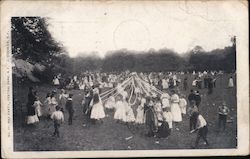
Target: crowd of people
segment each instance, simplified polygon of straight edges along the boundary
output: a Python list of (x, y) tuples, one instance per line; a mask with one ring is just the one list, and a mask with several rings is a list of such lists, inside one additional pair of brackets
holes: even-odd
[[(152, 137), (167, 138), (173, 130), (179, 131), (178, 123), (182, 122), (184, 116), (188, 116), (190, 120), (190, 133), (198, 132), (194, 147), (197, 148), (201, 137), (205, 141), (207, 145), (209, 144), (207, 139), (208, 127), (207, 122), (202, 115), (199, 109), (202, 99), (198, 89), (207, 88), (209, 94), (213, 93), (212, 89), (216, 86), (217, 75), (222, 72), (193, 72), (193, 80), (190, 93), (187, 97), (180, 92), (190, 90), (186, 74), (185, 72), (149, 73), (136, 73), (137, 78), (133, 77), (137, 84), (132, 91), (130, 87), (125, 84), (127, 79), (131, 76), (131, 72), (127, 71), (119, 74), (111, 73), (93, 73), (87, 72), (81, 75), (68, 78), (62, 78), (60, 74), (53, 79), (53, 85), (61, 91), (56, 98), (57, 91), (53, 91), (48, 93), (44, 102), (40, 101), (36, 91), (31, 87), (29, 88), (27, 108), (27, 116), (26, 120), (27, 124), (34, 124), (38, 122), (42, 116), (46, 117), (53, 120), (55, 129), (53, 136), (60, 136), (59, 129), (60, 125), (64, 122), (64, 114), (68, 113), (68, 124), (73, 125), (74, 105), (73, 95), (65, 90), (79, 89), (84, 92), (82, 103), (83, 116), (86, 117), (89, 123), (94, 124), (103, 123), (107, 110), (113, 110), (113, 119), (119, 123), (139, 125), (145, 125), (146, 129), (145, 136)], [(219, 127), (225, 130), (227, 117), (229, 111), (224, 100), (218, 110), (219, 117), (218, 122)], [(234, 82), (231, 76), (228, 82), (228, 88), (234, 87)], [(133, 91), (135, 102), (131, 103), (132, 93), (128, 94)], [(143, 87), (140, 83), (144, 83), (145, 87)], [(204, 87), (201, 85), (204, 80)], [(122, 90), (117, 89), (122, 87)]]

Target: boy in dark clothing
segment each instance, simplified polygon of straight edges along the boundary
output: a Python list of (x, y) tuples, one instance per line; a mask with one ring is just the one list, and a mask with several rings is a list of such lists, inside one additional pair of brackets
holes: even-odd
[(66, 105), (66, 110), (67, 110), (69, 114), (68, 123), (70, 125), (72, 125), (73, 115), (74, 111), (73, 106), (72, 96), (74, 95), (70, 94), (69, 95), (69, 96), (66, 102), (66, 103), (65, 107)]
[(199, 106), (201, 102), (201, 97), (198, 90), (197, 92), (196, 90), (195, 97), (196, 106), (199, 107)]
[(191, 131), (196, 128), (196, 124), (195, 113), (198, 113), (198, 106), (197, 108), (196, 103), (193, 99), (191, 102), (191, 104), (188, 108), (188, 114), (190, 118), (190, 131)]
[(195, 95), (193, 90), (191, 90), (189, 95), (188, 98), (189, 103), (191, 106), (191, 101), (193, 101), (194, 100), (195, 102)]

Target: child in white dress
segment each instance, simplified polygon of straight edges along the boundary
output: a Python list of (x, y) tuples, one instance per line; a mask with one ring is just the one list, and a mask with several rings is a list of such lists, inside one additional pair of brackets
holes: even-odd
[(135, 122), (135, 117), (133, 111), (133, 110), (129, 104), (128, 103), (128, 98), (126, 98), (123, 102), (125, 109), (126, 113), (126, 117), (124, 122)]
[(55, 95), (53, 92), (50, 97), (51, 102), (50, 100), (49, 111), (49, 112), (50, 117), (52, 113), (56, 111), (55, 107), (56, 108), (57, 105), (58, 107), (58, 103), (55, 97)]
[(40, 101), (38, 96), (36, 96), (36, 99), (33, 105), (35, 107), (35, 111), (37, 116), (40, 117), (42, 116), (41, 106), (43, 105)]
[(172, 95), (170, 100), (171, 102), (171, 111), (174, 123), (175, 122), (181, 122), (182, 120), (181, 110), (179, 106), (179, 97), (175, 92), (174, 90), (171, 91)]
[(229, 88), (233, 88), (234, 87), (234, 83), (232, 75), (229, 79), (228, 86)]
[(146, 99), (145, 98), (141, 98), (140, 104), (139, 105), (137, 109), (137, 113), (135, 122), (138, 124), (142, 124), (145, 123), (144, 118), (144, 104), (146, 103)]
[(163, 120), (162, 113), (162, 107), (161, 102), (159, 97), (157, 97), (155, 103), (154, 109), (156, 113), (158, 121), (162, 121)]
[(110, 95), (108, 99), (105, 104), (105, 108), (109, 109), (113, 109), (115, 106), (115, 100), (114, 96)]
[(94, 93), (93, 99), (90, 104), (92, 107), (90, 118), (96, 120), (100, 120), (104, 118), (105, 116), (105, 114), (102, 102), (98, 93)]
[(122, 96), (118, 96), (118, 98), (116, 102), (114, 117), (114, 119), (116, 119), (118, 121), (125, 121), (126, 119), (126, 112), (124, 104), (122, 100)]
[(187, 102), (185, 98), (185, 95), (181, 95), (181, 97), (179, 101), (179, 104), (182, 114), (186, 114)]
[(173, 121), (172, 114), (170, 111), (170, 108), (165, 108), (165, 111), (163, 113), (163, 119), (169, 124), (169, 128), (172, 129), (173, 128), (172, 121)]

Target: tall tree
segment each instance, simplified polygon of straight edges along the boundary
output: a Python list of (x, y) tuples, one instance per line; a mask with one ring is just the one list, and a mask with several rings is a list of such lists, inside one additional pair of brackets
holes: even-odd
[(12, 17), (11, 22), (11, 27), (12, 47), (12, 51), (13, 57), (20, 59), (22, 59), (31, 63), (40, 63), (46, 65), (52, 62), (55, 57), (60, 53), (64, 51), (62, 46), (54, 40), (51, 34), (48, 29), (48, 25), (47, 20), (46, 18), (38, 17)]

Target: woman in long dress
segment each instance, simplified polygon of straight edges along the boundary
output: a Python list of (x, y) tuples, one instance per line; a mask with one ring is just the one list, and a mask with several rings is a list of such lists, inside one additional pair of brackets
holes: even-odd
[(93, 98), (90, 104), (90, 106), (92, 106), (90, 118), (94, 120), (98, 120), (97, 121), (102, 119), (106, 116), (105, 115), (103, 104), (101, 100), (98, 92), (95, 92), (93, 96)]
[(145, 98), (141, 98), (140, 104), (139, 105), (136, 111), (137, 111), (137, 113), (135, 123), (140, 124), (141, 124), (145, 123), (144, 112), (144, 104), (146, 103), (146, 99)]
[(171, 111), (174, 123), (175, 122), (181, 122), (182, 120), (181, 110), (179, 106), (179, 97), (175, 92), (173, 89), (172, 92), (171, 90), (172, 95), (170, 99), (171, 103)]
[(33, 124), (39, 121), (39, 120), (36, 114), (35, 110), (34, 103), (36, 99), (35, 95), (33, 91), (33, 88), (31, 87), (30, 86), (28, 96), (27, 111), (27, 117), (26, 122), (29, 126), (29, 124)]

